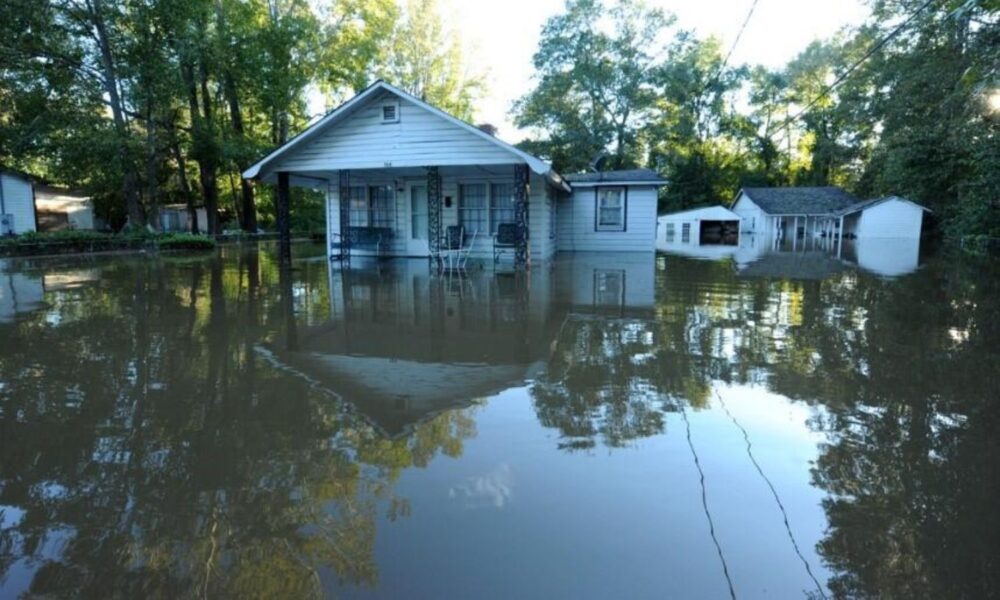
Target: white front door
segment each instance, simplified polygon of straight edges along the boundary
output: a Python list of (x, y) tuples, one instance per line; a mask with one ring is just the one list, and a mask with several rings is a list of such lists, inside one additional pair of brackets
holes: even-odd
[(406, 232), (407, 248), (407, 255), (425, 257), (430, 255), (428, 240), (428, 231), (429, 219), (427, 197), (427, 187), (425, 183), (408, 183), (406, 190), (406, 199), (408, 218), (408, 227)]

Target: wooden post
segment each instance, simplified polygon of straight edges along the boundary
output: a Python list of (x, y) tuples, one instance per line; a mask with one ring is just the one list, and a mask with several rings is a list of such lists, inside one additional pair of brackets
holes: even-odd
[(528, 199), (529, 172), (527, 164), (516, 164), (514, 168), (514, 206), (515, 220), (518, 230), (518, 237), (515, 252), (515, 268), (530, 268)]
[(291, 258), (290, 213), (290, 191), (289, 176), (288, 172), (277, 172), (277, 199), (276, 206), (277, 226), (279, 237), (279, 260), (282, 262), (290, 262)]

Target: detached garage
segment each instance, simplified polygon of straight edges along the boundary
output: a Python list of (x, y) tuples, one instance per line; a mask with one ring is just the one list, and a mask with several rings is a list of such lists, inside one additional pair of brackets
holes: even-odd
[(740, 226), (740, 216), (721, 206), (714, 206), (695, 209), (658, 216), (657, 233), (657, 240), (666, 244), (717, 245), (737, 245), (739, 240)]
[(871, 238), (913, 239), (921, 237), (924, 213), (931, 212), (926, 208), (902, 197), (892, 196), (885, 198), (869, 200), (857, 203), (839, 211), (844, 235), (848, 237)]
[(36, 231), (36, 220), (34, 200), (34, 192), (32, 180), (25, 174), (18, 172), (0, 168), (0, 235), (13, 235)]

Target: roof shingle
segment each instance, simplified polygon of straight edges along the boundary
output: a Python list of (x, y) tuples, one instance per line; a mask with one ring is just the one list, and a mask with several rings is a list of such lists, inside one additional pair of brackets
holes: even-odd
[(773, 215), (825, 215), (834, 213), (862, 201), (858, 198), (838, 187), (799, 187), (743, 188), (743, 192), (756, 204), (767, 213)]

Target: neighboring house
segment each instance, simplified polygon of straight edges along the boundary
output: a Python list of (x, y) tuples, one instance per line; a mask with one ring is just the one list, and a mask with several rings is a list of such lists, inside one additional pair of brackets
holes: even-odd
[(609, 172), (564, 179), (545, 162), (382, 81), (373, 84), (247, 170), (243, 177), (321, 190), (326, 193), (326, 224), (330, 257), (349, 250), (352, 255), (370, 255), (427, 257), (437, 254), (450, 240), (448, 233), (464, 232), (463, 243), (475, 258), (493, 258), (495, 236), (501, 229), (515, 232), (511, 259), (518, 263), (551, 258), (557, 250), (654, 251), (657, 187), (666, 183), (650, 171)]
[[(184, 204), (170, 204), (159, 207), (159, 216), (160, 230), (163, 232), (191, 232), (191, 220), (189, 208)], [(207, 211), (203, 208), (195, 208), (198, 230), (201, 234), (207, 232)]]
[(895, 197), (863, 201), (837, 187), (780, 187), (776, 188), (742, 188), (731, 208), (740, 216), (742, 232), (774, 235), (779, 239), (797, 239), (809, 236), (835, 236), (841, 233), (849, 237), (870, 237), (899, 238), (920, 237), (923, 213), (928, 210), (910, 201)]
[(659, 216), (657, 220), (657, 246), (688, 245), (737, 245), (740, 231), (740, 216), (721, 206), (712, 206), (677, 212)]
[(95, 229), (94, 211), (92, 201), (83, 193), (47, 185), (35, 185), (35, 203), (38, 231), (55, 231), (67, 229), (80, 230), (90, 230)]
[(0, 167), (0, 235), (12, 235), (36, 231), (36, 218), (34, 200), (34, 190), (32, 178), (26, 174)]

